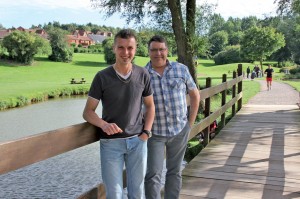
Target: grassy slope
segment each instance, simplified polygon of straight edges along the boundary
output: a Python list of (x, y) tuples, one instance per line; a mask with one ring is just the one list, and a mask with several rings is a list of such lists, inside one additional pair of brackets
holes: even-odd
[[(104, 68), (105, 63), (101, 64), (98, 60), (101, 60), (100, 55), (88, 55), (76, 54), (74, 57), (75, 62), (69, 63), (51, 62), (45, 58), (37, 58), (33, 66), (22, 66), (0, 67), (0, 85), (1, 83), (0, 92), (1, 94), (0, 99), (18, 96), (22, 94), (30, 95), (38, 92), (47, 92), (48, 90), (59, 89), (65, 87), (76, 86), (74, 85), (70, 85), (71, 78), (80, 79), (81, 77), (85, 77), (89, 83), (96, 72)], [(90, 61), (82, 61), (85, 59)]]

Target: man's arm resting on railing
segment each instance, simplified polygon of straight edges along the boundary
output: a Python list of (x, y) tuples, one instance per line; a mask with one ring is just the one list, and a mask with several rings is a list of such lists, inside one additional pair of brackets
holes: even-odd
[(192, 127), (194, 123), (198, 113), (198, 111), (200, 100), (200, 94), (198, 89), (192, 89), (194, 90), (190, 90), (189, 89), (188, 94), (190, 98), (190, 104), (189, 119), (189, 123), (191, 127)]
[(91, 97), (88, 97), (83, 113), (83, 118), (88, 122), (102, 129), (106, 134), (111, 135), (122, 132), (122, 128), (121, 130), (115, 123), (109, 123), (105, 121), (97, 115), (96, 111), (95, 111), (100, 101)]

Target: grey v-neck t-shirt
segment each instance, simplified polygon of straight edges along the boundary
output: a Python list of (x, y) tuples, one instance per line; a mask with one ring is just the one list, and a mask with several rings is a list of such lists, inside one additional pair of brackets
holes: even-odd
[(101, 128), (98, 128), (99, 133), (101, 138), (109, 139), (130, 137), (138, 134), (142, 132), (144, 123), (144, 117), (142, 105), (143, 103), (143, 98), (152, 95), (153, 93), (150, 83), (150, 79), (148, 71), (144, 68), (134, 65), (133, 66), (132, 73), (126, 80), (117, 75), (115, 70), (110, 66), (96, 74), (91, 85), (88, 96), (99, 100), (102, 104), (102, 119), (109, 123), (116, 123), (123, 131), (123, 133), (108, 135), (103, 132)]

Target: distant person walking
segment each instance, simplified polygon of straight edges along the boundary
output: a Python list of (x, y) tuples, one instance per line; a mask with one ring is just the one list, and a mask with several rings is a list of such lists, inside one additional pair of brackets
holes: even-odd
[(264, 74), (267, 74), (267, 77), (266, 78), (268, 90), (271, 90), (272, 82), (272, 74), (274, 71), (271, 67), (271, 65), (268, 65), (268, 67), (264, 72)]
[(256, 77), (256, 73), (254, 69), (251, 74), (251, 80), (252, 80)]
[(259, 77), (259, 73), (260, 69), (258, 65), (257, 65), (255, 69), (256, 75), (256, 77)]
[(249, 78), (250, 72), (250, 68), (249, 65), (246, 71), (247, 73), (247, 78)]

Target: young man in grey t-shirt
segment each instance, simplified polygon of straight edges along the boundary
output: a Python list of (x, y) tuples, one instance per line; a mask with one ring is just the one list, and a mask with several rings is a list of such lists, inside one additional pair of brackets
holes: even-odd
[[(92, 83), (89, 94), (83, 114), (84, 119), (88, 122), (98, 127), (100, 136), (100, 148), (102, 177), (106, 192), (106, 198), (122, 199), (123, 195), (123, 174), (124, 162), (126, 167), (128, 198), (142, 198), (144, 194), (144, 179), (146, 170), (147, 152), (147, 140), (151, 135), (151, 129), (154, 118), (154, 111), (153, 92), (150, 85), (150, 78), (148, 73), (144, 68), (131, 64), (136, 51), (137, 41), (135, 35), (131, 30), (126, 29), (118, 32), (115, 36), (113, 50), (116, 56), (116, 63), (97, 73)], [(102, 119), (97, 115), (95, 111), (100, 101), (102, 104)], [(145, 110), (141, 109), (143, 103)]]

